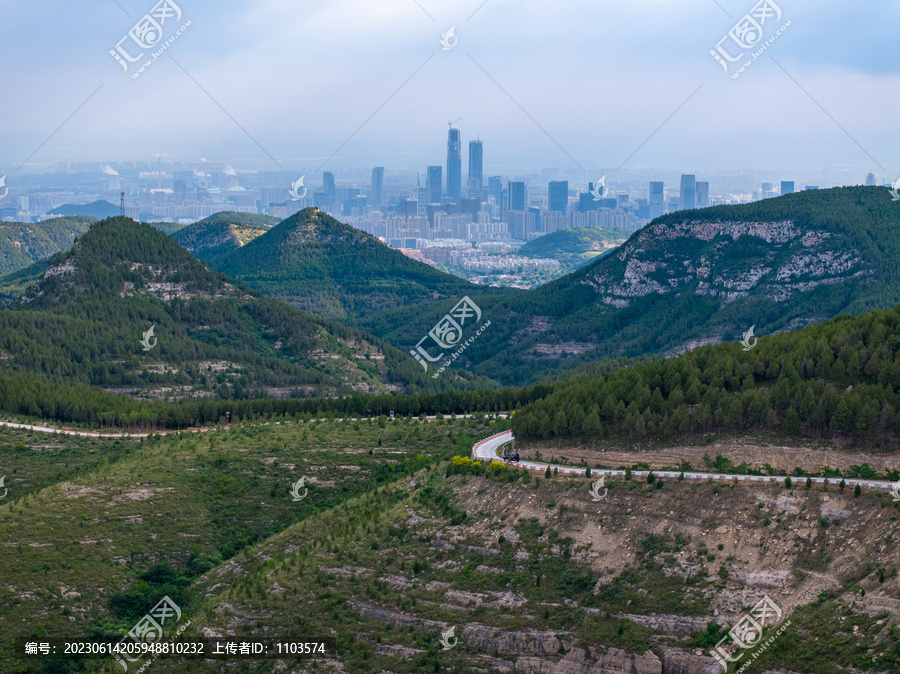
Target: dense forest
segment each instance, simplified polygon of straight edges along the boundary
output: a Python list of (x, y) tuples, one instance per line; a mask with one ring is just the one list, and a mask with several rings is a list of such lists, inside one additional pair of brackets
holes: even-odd
[(85, 233), (96, 219), (83, 216), (53, 218), (39, 223), (0, 222), (0, 277), (27, 267), (36, 262), (44, 259), (70, 248), (75, 239)]
[(485, 390), (460, 390), (418, 394), (349, 395), (327, 398), (267, 398), (236, 400), (213, 398), (186, 400), (179, 402), (145, 401), (83, 385), (60, 383), (39, 375), (0, 371), (0, 411), (97, 428), (117, 428), (131, 430), (182, 429), (195, 426), (226, 423), (226, 412), (230, 412), (233, 421), (290, 416), (305, 418), (320, 416), (332, 417), (397, 415), (408, 416), (443, 414), (494, 413), (514, 409), (544, 397), (554, 389), (540, 384), (530, 387)]
[(672, 438), (711, 431), (732, 432), (765, 429), (820, 438), (837, 436), (853, 438), (868, 445), (892, 443), (900, 430), (900, 304), (893, 308), (853, 317), (845, 316), (790, 333), (761, 338), (754, 349), (746, 351), (738, 344), (709, 345), (674, 358), (649, 362), (617, 370), (604, 377), (558, 385), (552, 394), (523, 408), (513, 419), (513, 430), (521, 439), (546, 440), (555, 438), (586, 442), (613, 437), (628, 442)]
[(437, 271), (390, 248), (370, 235), (355, 229), (314, 208), (306, 208), (246, 245), (226, 255), (210, 261), (211, 267), (228, 275), (236, 281), (324, 318), (355, 324), (358, 318), (402, 306), (414, 306), (440, 298), (460, 299), (467, 294), (497, 294), (503, 291), (476, 286), (454, 276)]
[[(880, 187), (850, 187), (801, 192), (747, 204), (673, 213), (654, 220), (614, 252), (553, 282), (527, 292), (500, 296), (472, 295), (493, 325), (465, 352), (466, 368), (507, 385), (520, 385), (594, 361), (651, 354), (670, 355), (702, 344), (732, 341), (754, 324), (757, 335), (795, 329), (845, 313), (852, 315), (900, 303), (900, 211), (887, 190)], [(357, 324), (405, 351), (447, 311), (449, 302), (436, 302), (412, 308), (400, 308), (364, 317)]]
[[(36, 374), (53, 383), (79, 384), (114, 389), (148, 397), (180, 399), (197, 395), (229, 400), (243, 400), (271, 395), (290, 396), (335, 395), (393, 390), (405, 392), (439, 391), (452, 386), (461, 388), (492, 387), (495, 383), (459, 372), (438, 380), (426, 377), (416, 360), (359, 330), (319, 319), (287, 305), (233, 285), (154, 228), (120, 217), (95, 224), (73, 249), (50, 260), (48, 272), (28, 289), (23, 301), (0, 310), (0, 350), (4, 373)], [(150, 351), (141, 348), (141, 336), (152, 325), (157, 345)]]

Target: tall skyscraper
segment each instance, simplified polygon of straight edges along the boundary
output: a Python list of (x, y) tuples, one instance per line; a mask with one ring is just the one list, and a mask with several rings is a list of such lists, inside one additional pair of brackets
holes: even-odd
[(369, 196), (369, 204), (375, 208), (379, 208), (382, 204), (383, 198), (383, 189), (384, 167), (375, 167), (372, 169), (371, 190)]
[(335, 181), (333, 173), (329, 172), (323, 172), (323, 191), (329, 198), (334, 199), (336, 195)]
[(568, 216), (568, 181), (551, 181), (548, 188), (549, 202), (549, 211), (562, 213), (564, 216)]
[(696, 207), (696, 184), (695, 175), (687, 174), (681, 175), (680, 194), (680, 204), (682, 210), (692, 209)]
[(867, 174), (866, 179), (865, 186), (877, 186), (877, 172), (873, 171)]
[(494, 197), (495, 202), (498, 207), (502, 204), (502, 181), (501, 176), (492, 176), (488, 178), (488, 197)]
[(442, 166), (427, 166), (427, 172), (426, 185), (428, 192), (428, 203), (433, 204), (442, 204)]
[(709, 206), (709, 183), (705, 181), (695, 183), (696, 189), (696, 208), (704, 208)]
[(781, 194), (783, 195), (793, 193), (795, 190), (795, 186), (794, 181), (781, 181)]
[(761, 198), (764, 199), (774, 196), (774, 191), (772, 183), (764, 182), (761, 186)]
[(525, 211), (525, 205), (526, 201), (525, 194), (525, 182), (509, 182), (508, 187), (508, 211)]
[(483, 148), (482, 141), (478, 140), (469, 141), (468, 172), (467, 184), (470, 197), (474, 197), (480, 200), (483, 187)]
[(649, 183), (649, 214), (651, 219), (663, 215), (665, 211), (664, 190), (664, 183), (660, 181), (654, 181)]
[(448, 132), (447, 155), (447, 196), (456, 203), (458, 208), (461, 198), (461, 143), (459, 130), (451, 127)]

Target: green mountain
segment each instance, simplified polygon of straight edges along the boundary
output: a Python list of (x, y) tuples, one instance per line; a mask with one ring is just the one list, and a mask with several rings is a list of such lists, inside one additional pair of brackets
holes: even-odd
[(480, 288), (466, 281), (435, 270), (388, 247), (370, 235), (349, 226), (314, 208), (307, 208), (285, 220), (265, 234), (238, 249), (211, 261), (213, 268), (228, 275), (236, 281), (310, 312), (331, 319), (352, 322), (359, 318), (404, 306), (412, 306), (436, 299), (452, 298), (456, 300)]
[[(492, 326), (465, 351), (465, 367), (503, 383), (520, 385), (556, 371), (601, 359), (681, 352), (703, 344), (736, 340), (753, 326), (757, 336), (789, 330), (838, 316), (894, 306), (900, 299), (900, 207), (883, 187), (850, 187), (802, 192), (748, 204), (678, 212), (654, 220), (613, 253), (562, 278), (525, 293), (503, 297), (473, 296)], [(449, 310), (448, 302), (385, 313), (359, 323), (407, 352)]]
[(171, 234), (172, 238), (198, 258), (207, 261), (230, 252), (243, 246), (264, 233), (280, 222), (279, 218), (229, 211), (221, 211), (192, 225), (183, 228)]
[(84, 216), (54, 218), (37, 223), (0, 222), (0, 276), (22, 269), (38, 261), (70, 248), (75, 239), (85, 233), (96, 218)]
[[(34, 377), (68, 386), (84, 385), (151, 399), (217, 396), (221, 399), (238, 400), (266, 395), (275, 397), (438, 390), (451, 382), (427, 379), (414, 359), (360, 331), (323, 320), (229, 282), (226, 276), (216, 273), (155, 228), (123, 218), (113, 218), (94, 224), (70, 251), (57, 255), (16, 305), (0, 310), (0, 373), (16, 377)], [(6, 378), (3, 385), (17, 389), (16, 382)]]
[(114, 217), (120, 214), (120, 207), (104, 200), (98, 200), (89, 204), (65, 204), (57, 207), (48, 212), (48, 215), (64, 217), (78, 216), (95, 218), (97, 219)]
[(595, 442), (601, 439), (624, 443), (650, 439), (668, 441), (693, 433), (714, 431), (729, 433), (771, 431), (822, 438), (836, 435), (866, 443), (893, 444), (900, 430), (900, 343), (900, 304), (891, 309), (838, 318), (799, 330), (747, 341), (747, 348), (738, 343), (708, 345), (678, 356), (622, 368), (595, 378), (558, 385), (550, 395), (524, 407), (512, 420), (516, 438), (547, 439), (562, 438)]
[(602, 227), (579, 227), (577, 228), (565, 228), (530, 241), (516, 251), (517, 255), (532, 258), (549, 258), (558, 260), (562, 268), (569, 271), (579, 268), (622, 244), (634, 233), (630, 230)]

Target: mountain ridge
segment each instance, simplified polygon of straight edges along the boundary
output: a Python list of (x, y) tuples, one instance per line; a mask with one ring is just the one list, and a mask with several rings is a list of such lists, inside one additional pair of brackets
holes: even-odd
[(355, 325), (361, 317), (401, 306), (410, 306), (434, 299), (458, 299), (472, 292), (484, 293), (485, 289), (411, 259), (387, 246), (374, 237), (337, 220), (315, 208), (307, 208), (292, 216), (241, 248), (210, 261), (213, 268), (248, 286), (317, 315)]
[[(315, 317), (244, 287), (232, 284), (225, 275), (215, 272), (157, 229), (121, 217), (98, 222), (70, 250), (52, 258), (42, 276), (27, 289), (14, 308), (0, 309), (0, 350), (7, 368), (23, 376), (30, 374), (151, 398), (185, 398), (214, 395), (224, 399), (426, 391), (436, 391), (451, 384), (449, 379), (437, 383), (425, 379), (414, 360), (387, 344), (356, 329)], [(158, 345), (153, 351), (140, 350), (140, 335), (153, 325)], [(457, 371), (454, 383), (466, 388), (468, 374)], [(481, 379), (480, 385), (491, 387), (491, 382)]]

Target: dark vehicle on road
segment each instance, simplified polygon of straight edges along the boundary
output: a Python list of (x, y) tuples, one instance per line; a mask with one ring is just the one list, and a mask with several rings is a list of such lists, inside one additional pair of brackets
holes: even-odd
[(514, 453), (504, 452), (503, 456), (503, 460), (508, 462), (511, 461), (518, 462), (520, 461), (520, 457), (518, 453)]

